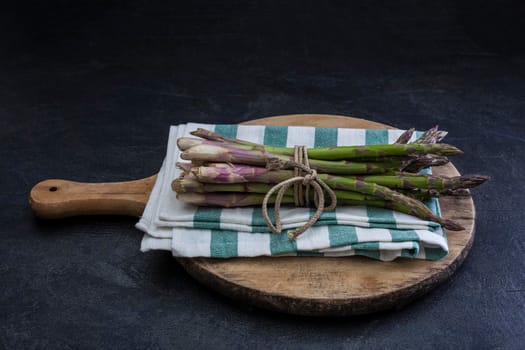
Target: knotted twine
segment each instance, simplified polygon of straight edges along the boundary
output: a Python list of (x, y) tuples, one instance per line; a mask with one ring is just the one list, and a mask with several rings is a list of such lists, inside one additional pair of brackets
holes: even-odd
[[(314, 225), (324, 211), (330, 211), (335, 209), (337, 204), (337, 199), (333, 190), (323, 181), (317, 177), (317, 171), (310, 168), (306, 146), (294, 146), (294, 160), (284, 161), (277, 158), (270, 158), (267, 163), (267, 167), (271, 170), (286, 169), (294, 168), (294, 177), (283, 181), (272, 187), (266, 194), (263, 200), (262, 207), (262, 211), (263, 217), (268, 227), (275, 233), (282, 233), (282, 225), (280, 217), (280, 209), (282, 200), (285, 193), (292, 184), (294, 187), (294, 202), (296, 206), (309, 206), (310, 202), (309, 197), (309, 190), (311, 185), (314, 189), (314, 204), (317, 209), (313, 216), (302, 226), (294, 230), (288, 231), (288, 237), (293, 240), (309, 228)], [(278, 191), (275, 201), (274, 208), (275, 226), (272, 222), (268, 214), (267, 205), (270, 198), (277, 191)], [(325, 207), (325, 194), (323, 188), (329, 194), (331, 201), (329, 206)], [(305, 187), (303, 192), (303, 186)]]

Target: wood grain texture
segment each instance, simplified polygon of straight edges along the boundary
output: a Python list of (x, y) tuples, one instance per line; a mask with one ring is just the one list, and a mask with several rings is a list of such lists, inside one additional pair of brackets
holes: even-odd
[(83, 215), (116, 215), (141, 216), (143, 212), (151, 191), (156, 179), (156, 175), (147, 178), (133, 181), (104, 183), (86, 183), (55, 179), (41, 181), (32, 188), (29, 198), (29, 203), (36, 216), (46, 219), (55, 219)]
[[(464, 231), (448, 232), (450, 253), (444, 258), (435, 262), (406, 259), (398, 259), (392, 262), (382, 262), (362, 257), (331, 258), (321, 257), (293, 257), (271, 258), (267, 257), (227, 259), (195, 258), (178, 258), (178, 260), (193, 277), (207, 286), (229, 297), (265, 308), (293, 314), (320, 316), (334, 316), (364, 314), (392, 308), (401, 307), (415, 298), (426, 293), (450, 276), (465, 259), (473, 242), (475, 209), (470, 197), (445, 197), (440, 200), (443, 217), (457, 221), (465, 227)], [(30, 205), (37, 215), (44, 218), (58, 218), (77, 215), (104, 214), (114, 214), (140, 216), (155, 180), (153, 176), (146, 179), (127, 182), (94, 184), (73, 182), (62, 180), (46, 180), (36, 185), (30, 193)], [(393, 128), (390, 126), (353, 117), (310, 114), (271, 117), (254, 120), (244, 124), (283, 125), (298, 125), (330, 127), (377, 128)], [(453, 176), (460, 174), (451, 163), (434, 169), (435, 174)]]

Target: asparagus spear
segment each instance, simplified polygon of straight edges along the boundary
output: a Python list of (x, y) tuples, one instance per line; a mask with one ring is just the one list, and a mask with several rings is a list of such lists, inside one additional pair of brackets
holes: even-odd
[(444, 190), (464, 188), (471, 188), (479, 185), (486, 181), (489, 177), (478, 175), (467, 175), (452, 177), (446, 177), (427, 175), (429, 176), (422, 176), (411, 174), (409, 175), (385, 176), (364, 176), (346, 177), (349, 178), (354, 178), (363, 181), (374, 183), (394, 189), (425, 189)]
[[(444, 156), (449, 156), (462, 154), (462, 151), (453, 146), (446, 144), (429, 144), (414, 143), (410, 144), (384, 144), (360, 146), (342, 146), (334, 147), (308, 148), (308, 155), (310, 159), (333, 160), (345, 160), (358, 158), (392, 156), (401, 156), (411, 154), (434, 154)], [(233, 139), (222, 138), (222, 141), (215, 141), (184, 138), (178, 140), (178, 146), (183, 151), (201, 144), (207, 144), (216, 146), (220, 145), (226, 148), (231, 148), (243, 150), (257, 150), (263, 154), (270, 153), (291, 156), (295, 153), (293, 148), (271, 146), (255, 144), (235, 139), (234, 142), (228, 141)]]
[(197, 130), (190, 132), (190, 134), (205, 139), (213, 141), (229, 143), (232, 143), (242, 145), (250, 145), (259, 146), (259, 144), (247, 141), (234, 138), (229, 138), (221, 135), (212, 131), (201, 128), (198, 128)]
[(452, 196), (470, 196), (470, 192), (469, 189), (463, 188), (459, 188), (457, 189), (445, 189), (441, 190), (433, 189), (396, 189), (396, 191), (408, 196), (422, 201), (427, 200), (433, 197)]
[(377, 145), (328, 147), (324, 148), (313, 148), (308, 150), (308, 154), (311, 158), (315, 158), (329, 160), (334, 160), (358, 158), (370, 157), (393, 156), (399, 156), (411, 154), (433, 154), (441, 156), (451, 156), (463, 153), (460, 150), (453, 146), (445, 144), (385, 144), (387, 145), (379, 144)]
[[(265, 194), (274, 186), (272, 184), (257, 182), (229, 183), (212, 183), (200, 182), (192, 172), (184, 173), (178, 178), (172, 181), (172, 190), (178, 193), (199, 193), (222, 192), (232, 192), (255, 193)], [(398, 192), (421, 201), (429, 199), (433, 197), (448, 196), (468, 196), (470, 193), (467, 188), (454, 188), (449, 188), (438, 189), (420, 188), (395, 188)], [(379, 198), (367, 195), (356, 192), (341, 190), (334, 190), (335, 194), (338, 199), (369, 200), (375, 200)], [(412, 176), (428, 177), (430, 175), (416, 174), (408, 174)], [(293, 196), (293, 191), (291, 188), (287, 190), (286, 195)], [(457, 186), (463, 186), (463, 182), (459, 181)], [(468, 187), (472, 187), (478, 184), (466, 185)]]
[[(257, 150), (246, 150), (234, 148), (230, 148), (209, 144), (200, 144), (191, 147), (182, 152), (181, 158), (185, 160), (215, 162), (237, 163), (253, 165), (266, 166), (270, 159), (277, 159), (284, 162), (294, 160), (289, 156), (269, 153), (265, 151)], [(322, 173), (343, 174), (376, 174), (399, 170), (402, 164), (398, 162), (372, 163), (361, 163), (343, 160), (339, 161), (330, 161), (314, 159), (309, 159), (310, 167)]]
[[(173, 180), (172, 185), (173, 190), (178, 193), (212, 193), (219, 192), (242, 193), (265, 194), (274, 186), (269, 184), (253, 182), (245, 183), (203, 183), (191, 177), (182, 176), (177, 179)], [(377, 197), (356, 192), (340, 190), (333, 191), (338, 199), (365, 200), (377, 200), (380, 198)], [(284, 195), (293, 196), (293, 189), (289, 188)], [(427, 198), (426, 194), (423, 198)]]
[(423, 169), (434, 166), (439, 166), (447, 164), (449, 162), (448, 158), (444, 156), (440, 156), (429, 154), (425, 155), (420, 155), (416, 157), (409, 161), (405, 162), (402, 168), (403, 171), (408, 172), (417, 173)]
[(352, 161), (359, 162), (399, 162), (416, 161), (423, 157), (428, 156), (430, 156), (427, 158), (447, 158), (443, 156), (432, 155), (428, 155), (424, 154), (426, 155), (412, 155), (390, 156), (371, 157), (353, 158)]
[[(446, 177), (422, 174), (399, 173), (396, 175), (375, 175), (353, 176), (341, 176), (336, 178), (347, 179), (350, 181), (362, 181), (376, 184), (396, 189), (421, 189), (450, 190), (462, 188), (471, 188), (479, 185), (486, 181), (489, 177), (478, 175), (466, 175), (454, 177)], [(197, 178), (200, 182), (209, 183), (242, 183), (255, 182), (271, 184), (275, 184), (287, 179), (293, 177), (293, 170), (270, 170), (263, 168), (240, 165), (232, 166), (226, 165), (223, 167), (194, 167), (191, 171)], [(329, 185), (328, 181), (334, 176), (327, 174), (318, 174), (318, 177)], [(334, 187), (334, 189), (338, 189), (349, 190), (344, 188), (338, 188)]]

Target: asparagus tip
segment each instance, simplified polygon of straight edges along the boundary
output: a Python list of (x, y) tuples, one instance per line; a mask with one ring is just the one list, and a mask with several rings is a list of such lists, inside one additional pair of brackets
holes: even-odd
[(464, 153), (463, 151), (456, 147), (451, 145), (446, 144), (442, 144), (443, 146), (443, 155), (450, 156), (456, 155), (460, 155)]
[(415, 128), (410, 128), (401, 134), (398, 139), (393, 143), (397, 144), (407, 144), (410, 139), (415, 131)]
[(435, 126), (424, 132), (414, 143), (425, 144), (435, 144), (440, 142), (448, 133), (449, 132), (438, 130), (439, 126), (435, 124)]
[(465, 228), (463, 226), (456, 222), (452, 220), (446, 219), (442, 219), (441, 222), (440, 222), (443, 227), (452, 231), (458, 231), (465, 230)]
[(468, 188), (476, 187), (477, 186), (482, 184), (490, 179), (490, 177), (489, 176), (479, 175), (463, 175), (459, 177), (462, 181), (463, 187)]

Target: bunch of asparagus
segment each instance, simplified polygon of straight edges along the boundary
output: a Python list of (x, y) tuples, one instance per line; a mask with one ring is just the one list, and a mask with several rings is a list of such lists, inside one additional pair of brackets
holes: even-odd
[[(452, 145), (438, 143), (447, 134), (435, 127), (425, 132), (414, 143), (408, 143), (415, 129), (405, 131), (394, 144), (308, 148), (309, 166), (317, 171), (317, 176), (335, 192), (338, 205), (363, 205), (387, 208), (439, 223), (449, 230), (463, 230), (462, 226), (455, 222), (436, 216), (422, 201), (435, 196), (468, 194), (468, 189), (487, 181), (488, 177), (479, 175), (448, 177), (418, 173), (424, 168), (446, 164), (449, 157), (463, 153)], [(273, 169), (272, 164), (284, 164), (293, 159), (294, 149), (264, 145), (233, 138), (228, 138), (214, 132), (198, 128), (190, 134), (200, 138), (181, 137), (177, 141), (182, 159), (191, 161), (176, 163), (182, 170), (181, 176), (172, 182), (172, 187), (180, 200), (200, 206), (212, 206), (231, 207), (260, 205), (266, 193), (276, 184), (294, 176), (293, 169)], [(291, 188), (285, 194), (281, 203), (295, 203)]]

